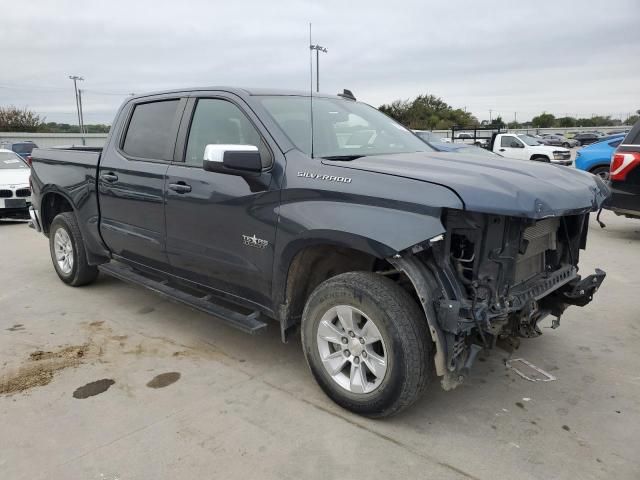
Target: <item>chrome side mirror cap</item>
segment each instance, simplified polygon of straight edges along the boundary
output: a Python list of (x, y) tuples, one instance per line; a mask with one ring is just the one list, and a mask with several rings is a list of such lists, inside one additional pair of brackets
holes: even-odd
[(262, 169), (262, 163), (260, 153), (257, 147), (253, 145), (212, 144), (211, 144), (205, 146), (203, 162), (203, 169), (207, 171), (237, 175), (241, 175), (249, 173), (259, 173)]

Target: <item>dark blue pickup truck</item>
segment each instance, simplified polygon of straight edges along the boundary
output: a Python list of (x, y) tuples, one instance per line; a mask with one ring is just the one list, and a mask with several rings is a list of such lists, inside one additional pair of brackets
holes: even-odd
[(279, 325), (284, 340), (298, 330), (310, 370), (322, 388), (337, 404), (360, 414), (377, 417), (393, 414), (408, 406), (439, 377), (442, 387), (449, 390), (462, 382), (480, 351), (505, 341), (515, 345), (520, 337), (537, 337), (541, 332), (537, 322), (548, 316), (555, 316), (554, 327), (568, 305), (587, 305), (606, 275), (600, 270), (584, 278), (578, 274), (579, 251), (586, 247), (589, 213), (598, 210), (609, 194), (606, 184), (590, 174), (547, 164), (435, 151), (406, 128), (353, 97), (349, 90), (337, 96), (232, 88), (201, 88), (134, 96), (121, 105), (104, 149), (35, 149), (32, 155), (33, 226), (49, 237), (52, 262), (61, 280), (76, 287), (94, 281), (99, 271), (148, 288), (254, 334), (273, 322)]

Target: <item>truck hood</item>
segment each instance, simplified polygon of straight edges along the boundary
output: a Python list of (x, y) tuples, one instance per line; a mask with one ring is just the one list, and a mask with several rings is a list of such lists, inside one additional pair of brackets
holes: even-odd
[[(334, 161), (324, 160), (323, 163), (349, 170), (358, 170), (408, 178), (440, 185), (449, 188), (460, 197), (466, 210), (478, 212), (538, 219), (553, 216), (597, 210), (609, 195), (609, 188), (596, 176), (567, 167), (538, 162), (497, 157), (493, 159), (455, 152), (417, 152), (413, 153), (369, 156), (349, 161)], [(353, 176), (352, 182), (358, 181), (354, 171)], [(429, 199), (421, 199), (428, 203)]]
[(30, 173), (30, 169), (0, 169), (0, 185), (15, 185), (17, 186), (28, 185)]
[(533, 146), (528, 146), (528, 149), (535, 152), (551, 154), (555, 151), (570, 152), (568, 149), (562, 147), (549, 145), (537, 145)]

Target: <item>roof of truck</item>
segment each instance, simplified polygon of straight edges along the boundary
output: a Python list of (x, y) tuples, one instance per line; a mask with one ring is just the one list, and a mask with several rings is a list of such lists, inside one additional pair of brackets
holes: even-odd
[[(307, 91), (282, 89), (264, 88), (251, 88), (241, 87), (219, 86), (208, 86), (206, 87), (191, 87), (176, 89), (157, 91), (133, 95), (131, 98), (142, 98), (150, 96), (178, 93), (185, 93), (199, 91), (221, 91), (233, 93), (239, 96), (298, 96), (309, 97), (311, 92)], [(336, 95), (321, 93), (317, 93), (313, 92), (313, 97), (319, 97), (334, 98), (338, 99), (343, 97)]]

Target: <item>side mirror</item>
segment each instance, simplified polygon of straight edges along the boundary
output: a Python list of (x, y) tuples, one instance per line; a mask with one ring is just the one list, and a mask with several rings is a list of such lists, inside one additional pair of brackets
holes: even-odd
[(262, 168), (261, 156), (257, 147), (252, 145), (207, 144), (205, 148), (203, 162), (203, 169), (206, 171), (230, 174), (233, 175), (243, 175), (261, 172)]

